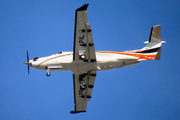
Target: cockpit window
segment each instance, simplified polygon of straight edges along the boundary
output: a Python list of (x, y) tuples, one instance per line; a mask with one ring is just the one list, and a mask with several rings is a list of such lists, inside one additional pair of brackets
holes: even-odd
[(62, 54), (62, 52), (58, 52), (57, 54)]
[(35, 61), (39, 60), (38, 59), (38, 57), (36, 57), (32, 60)]

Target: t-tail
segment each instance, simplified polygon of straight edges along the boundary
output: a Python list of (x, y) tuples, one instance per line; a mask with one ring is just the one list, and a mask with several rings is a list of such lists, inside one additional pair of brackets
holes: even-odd
[(161, 41), (161, 26), (159, 25), (155, 26), (152, 27), (150, 32), (149, 41), (143, 42), (148, 45), (145, 46), (145, 47), (139, 50), (131, 51), (134, 53), (139, 53), (143, 56), (139, 58), (139, 61), (148, 60), (153, 60), (151, 59), (160, 60), (161, 52), (161, 47), (163, 43), (167, 43), (165, 41)]
[(151, 29), (149, 39), (150, 40), (143, 43), (147, 44), (142, 50), (143, 53), (156, 53), (156, 57), (155, 58), (156, 60), (160, 60), (161, 52), (161, 46), (163, 43), (167, 43), (165, 41), (161, 41), (161, 26), (159, 25), (155, 26), (154, 25)]

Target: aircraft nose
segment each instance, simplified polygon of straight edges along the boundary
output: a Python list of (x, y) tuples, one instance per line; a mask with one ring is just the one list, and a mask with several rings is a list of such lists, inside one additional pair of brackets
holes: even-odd
[(28, 62), (27, 61), (22, 64), (27, 65), (28, 65)]

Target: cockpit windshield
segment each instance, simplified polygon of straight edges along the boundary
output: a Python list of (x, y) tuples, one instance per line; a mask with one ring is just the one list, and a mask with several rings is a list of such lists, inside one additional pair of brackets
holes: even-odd
[(40, 58), (38, 57), (36, 57), (32, 60), (35, 61), (36, 61)]
[(59, 53), (55, 53), (58, 54), (62, 54), (62, 52), (57, 52)]

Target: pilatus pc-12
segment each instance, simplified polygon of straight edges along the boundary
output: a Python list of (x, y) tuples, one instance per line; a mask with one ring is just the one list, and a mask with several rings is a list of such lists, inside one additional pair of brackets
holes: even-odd
[(36, 57), (32, 60), (29, 60), (28, 50), (27, 53), (27, 60), (24, 64), (28, 66), (28, 73), (29, 71), (29, 66), (38, 69), (45, 70), (47, 71), (46, 75), (49, 76), (51, 75), (50, 71), (72, 71), (73, 75), (74, 97), (74, 104), (75, 110), (71, 111), (70, 113), (86, 112), (87, 103), (91, 98), (92, 91), (93, 89), (97, 71), (123, 67), (127, 66), (136, 65), (141, 61), (150, 60), (160, 60), (161, 46), (166, 41), (161, 41), (161, 30), (160, 25), (154, 26), (151, 29), (149, 40), (145, 42), (146, 46), (141, 49), (121, 52), (111, 51), (95, 51), (94, 44), (92, 36), (92, 32), (90, 24), (88, 23), (87, 12), (87, 8), (89, 4), (86, 4), (75, 10), (75, 20), (74, 39), (74, 43), (73, 52), (60, 52), (47, 57), (40, 58)]

